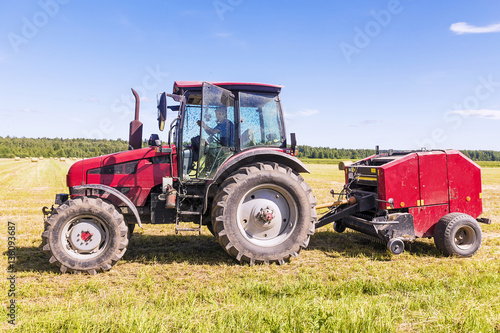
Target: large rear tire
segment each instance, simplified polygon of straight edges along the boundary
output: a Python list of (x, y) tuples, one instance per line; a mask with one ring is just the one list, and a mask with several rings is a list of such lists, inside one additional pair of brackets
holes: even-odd
[(226, 252), (241, 262), (256, 263), (270, 263), (275, 262), (281, 264), (293, 257), (297, 256), (301, 249), (308, 246), (310, 236), (314, 234), (317, 217), (315, 208), (316, 200), (309, 185), (305, 182), (303, 178), (289, 167), (275, 163), (258, 163), (251, 166), (242, 168), (225, 180), (221, 185), (218, 193), (215, 197), (212, 212), (213, 229), (216, 237)]
[(439, 221), (436, 225), (434, 233), (434, 241), (437, 248), (446, 256), (450, 256), (469, 257), (475, 254), (479, 250), (482, 240), (482, 231), (477, 221), (467, 214), (459, 213), (450, 213), (439, 220)]
[(128, 237), (129, 230), (127, 225), (124, 221), (123, 216), (112, 204), (106, 202), (99, 198), (87, 197), (79, 197), (66, 202), (55, 210), (46, 222), (46, 229), (42, 235), (44, 245), (43, 249), (50, 258), (49, 262), (59, 267), (62, 273), (71, 272), (75, 273), (86, 272), (93, 275), (100, 271), (107, 271), (121, 259), (126, 251), (128, 243)]

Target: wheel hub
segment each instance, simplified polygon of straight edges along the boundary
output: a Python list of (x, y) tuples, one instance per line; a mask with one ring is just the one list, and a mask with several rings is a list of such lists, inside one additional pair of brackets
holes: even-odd
[(70, 230), (68, 239), (70, 243), (73, 250), (79, 253), (92, 253), (98, 249), (103, 239), (103, 232), (99, 226), (91, 219), (82, 219), (76, 224)]
[(251, 242), (260, 246), (274, 246), (282, 242), (293, 232), (297, 213), (293, 200), (288, 192), (285, 191), (280, 187), (270, 184), (265, 184), (252, 189), (245, 195), (239, 205), (237, 218), (240, 229), (245, 238)]
[(260, 211), (257, 216), (258, 217), (266, 223), (271, 223), (275, 216), (274, 211), (268, 207), (264, 208), (266, 209), (262, 208)]
[(282, 226), (281, 223), (281, 215), (280, 208), (273, 202), (263, 198), (257, 198), (248, 203), (252, 207), (248, 221), (245, 226), (248, 233), (249, 231), (253, 237), (267, 239), (276, 236), (280, 231)]
[(455, 235), (455, 245), (460, 249), (467, 249), (471, 247), (475, 243), (476, 237), (474, 230), (469, 226), (464, 226), (459, 229)]

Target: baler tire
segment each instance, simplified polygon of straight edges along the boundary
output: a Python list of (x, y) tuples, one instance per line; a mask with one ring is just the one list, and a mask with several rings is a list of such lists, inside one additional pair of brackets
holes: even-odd
[[(314, 234), (317, 217), (315, 208), (316, 200), (310, 187), (301, 176), (289, 167), (276, 163), (258, 163), (247, 167), (241, 168), (226, 179), (221, 185), (213, 201), (212, 218), (214, 232), (217, 239), (228, 254), (240, 262), (247, 262), (251, 264), (270, 263), (283, 264), (291, 258), (298, 256), (301, 249), (308, 246), (310, 236)], [(255, 217), (267, 209), (269, 214), (268, 221)]]
[(462, 213), (450, 213), (440, 219), (435, 228), (434, 233), (434, 241), (437, 248), (446, 256), (469, 257), (473, 255), (479, 250), (482, 240), (482, 231), (477, 221), (469, 215)]
[(342, 233), (346, 230), (346, 226), (340, 221), (335, 221), (333, 227), (335, 232), (336, 231), (338, 233)]
[(404, 243), (401, 239), (395, 238), (393, 238), (387, 243), (387, 247), (390, 252), (395, 255), (398, 255), (404, 252)]
[[(79, 273), (86, 272), (93, 275), (100, 271), (106, 271), (110, 269), (122, 258), (126, 251), (128, 242), (129, 229), (124, 221), (123, 215), (117, 210), (115, 206), (99, 198), (91, 197), (79, 197), (69, 200), (55, 209), (51, 216), (47, 220), (47, 229), (42, 233), (43, 243), (43, 250), (50, 258), (49, 262), (59, 267), (61, 272)], [(81, 236), (86, 233), (86, 240)]]

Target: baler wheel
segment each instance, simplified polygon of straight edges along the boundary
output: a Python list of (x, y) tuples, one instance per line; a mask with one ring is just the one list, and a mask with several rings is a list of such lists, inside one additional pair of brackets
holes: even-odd
[(336, 221), (333, 226), (334, 230), (339, 233), (343, 233), (346, 229), (346, 226), (340, 221)]
[(100, 271), (105, 271), (111, 269), (127, 250), (129, 229), (124, 221), (123, 215), (112, 204), (95, 197), (78, 197), (69, 200), (55, 209), (47, 221), (47, 228), (42, 234), (44, 251), (50, 258), (50, 263), (60, 267), (61, 273), (70, 272), (77, 273), (86, 272), (93, 275)]
[(450, 256), (469, 257), (476, 253), (479, 249), (482, 241), (482, 231), (477, 221), (469, 215), (462, 213), (450, 213), (439, 220), (439, 221), (436, 225), (434, 233), (434, 241), (438, 249), (446, 256)]
[(310, 236), (314, 234), (317, 217), (315, 208), (316, 200), (310, 187), (303, 178), (289, 167), (275, 163), (259, 163), (246, 167), (241, 168), (225, 180), (221, 185), (218, 192), (213, 201), (212, 218), (215, 236), (228, 254), (234, 257), (240, 262), (247, 262), (251, 264), (275, 262), (281, 264), (293, 257), (297, 256), (301, 249), (308, 246)]
[(404, 242), (400, 239), (396, 238), (392, 238), (387, 244), (387, 247), (390, 252), (396, 255), (398, 255), (404, 252)]

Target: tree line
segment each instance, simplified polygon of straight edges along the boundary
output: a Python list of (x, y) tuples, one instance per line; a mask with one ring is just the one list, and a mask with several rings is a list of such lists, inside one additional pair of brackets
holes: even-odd
[[(323, 147), (297, 146), (298, 152), (297, 157), (302, 158), (329, 159), (361, 159), (375, 154), (375, 150), (371, 149), (343, 149)], [(500, 151), (484, 150), (461, 150), (462, 153), (475, 161), (500, 161)]]
[[(117, 152), (128, 150), (128, 141), (119, 139), (115, 140), (98, 139), (94, 139), (32, 138), (0, 137), (0, 158), (29, 157), (75, 157), (86, 158), (109, 154)], [(360, 159), (374, 154), (376, 150), (370, 149), (351, 149), (320, 147), (314, 147), (303, 145), (297, 146), (299, 158), (332, 159)], [(462, 152), (471, 159), (477, 161), (500, 161), (500, 151), (482, 150), (463, 150)], [(143, 146), (147, 146), (147, 142), (144, 139)]]
[(98, 156), (126, 150), (128, 149), (128, 142), (120, 139), (116, 140), (96, 139), (69, 139), (57, 138), (53, 139), (49, 138), (19, 138), (6, 136), (8, 137), (0, 137), (0, 158), (29, 157), (78, 157), (85, 158)]

